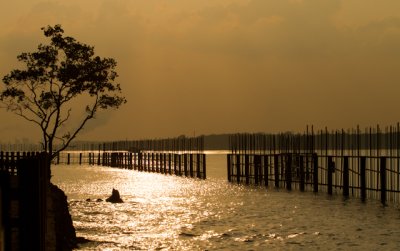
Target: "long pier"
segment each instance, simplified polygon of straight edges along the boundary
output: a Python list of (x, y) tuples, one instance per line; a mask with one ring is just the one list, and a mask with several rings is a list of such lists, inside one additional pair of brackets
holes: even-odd
[(302, 134), (283, 133), (279, 134), (240, 134), (232, 135), (229, 140), (231, 154), (227, 154), (227, 173), (228, 181), (239, 184), (254, 185), (291, 190), (319, 192), (325, 192), (330, 195), (340, 194), (346, 197), (352, 196), (361, 198), (362, 202), (368, 199), (378, 199), (384, 204), (389, 202), (400, 203), (400, 127), (398, 123), (396, 126), (388, 127), (383, 131), (378, 126), (374, 128), (366, 128), (363, 133), (358, 127), (356, 129), (335, 131), (321, 130), (314, 134), (313, 127)]
[(79, 165), (85, 164), (127, 169), (147, 172), (151, 172), (197, 178), (206, 179), (206, 155), (203, 153), (185, 153), (163, 152), (148, 151), (142, 152), (125, 152), (121, 151), (119, 152), (62, 152), (53, 160), (54, 164), (81, 164)]
[(72, 151), (65, 151), (60, 153), (53, 161), (54, 164), (84, 164), (124, 168), (133, 170), (166, 174), (204, 179), (206, 179), (206, 156), (204, 153), (204, 137), (182, 137), (166, 139), (127, 141), (122, 141), (108, 142), (97, 144), (97, 151), (95, 144), (90, 144), (90, 150), (86, 151), (82, 151), (82, 149), (88, 149), (88, 145), (75, 145)]

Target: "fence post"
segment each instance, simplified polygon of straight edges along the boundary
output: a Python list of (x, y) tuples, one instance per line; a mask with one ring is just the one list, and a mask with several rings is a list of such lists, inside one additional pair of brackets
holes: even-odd
[(247, 154), (245, 154), (245, 179), (246, 185), (249, 185), (250, 184), (249, 169), (249, 155)]
[(165, 161), (164, 157), (164, 153), (159, 153), (159, 168), (161, 173), (164, 174), (165, 174), (164, 165), (164, 161)]
[(181, 176), (182, 174), (182, 154), (178, 154), (178, 172), (179, 174), (177, 175)]
[(380, 170), (381, 194), (381, 202), (382, 204), (386, 204), (386, 157), (380, 157)]
[(196, 156), (197, 163), (196, 167), (197, 167), (196, 173), (197, 171), (197, 178), (201, 178), (201, 154), (198, 153)]
[(206, 179), (206, 154), (202, 154), (203, 162), (202, 160), (203, 168), (203, 177), (201, 178)]
[(137, 155), (138, 169), (139, 171), (143, 171), (143, 155), (141, 151), (139, 151)]
[(332, 182), (333, 166), (332, 156), (328, 156), (327, 159), (328, 164), (327, 169), (327, 182), (328, 190), (328, 194), (331, 195), (333, 194)]
[(268, 169), (269, 159), (268, 155), (264, 155), (264, 183), (265, 187), (268, 187), (268, 177), (269, 179), (268, 173)]
[(45, 250), (46, 216), (47, 207), (46, 196), (46, 192), (48, 187), (50, 164), (49, 156), (46, 154), (41, 154), (37, 156), (20, 160), (18, 164), (18, 180), (20, 192), (19, 216), (20, 230), (20, 243), (19, 248), (22, 250)]
[(300, 191), (305, 191), (305, 175), (304, 168), (303, 157), (301, 154), (299, 157), (299, 164), (300, 180)]
[(237, 175), (236, 180), (237, 178), (237, 183), (240, 184), (241, 178), (241, 162), (240, 164), (241, 160), (240, 162), (241, 158), (241, 156), (242, 155), (238, 154), (236, 156), (236, 166), (237, 170), (236, 175)]
[(67, 164), (70, 165), (70, 153), (68, 153), (67, 156)]
[(286, 186), (287, 190), (291, 190), (292, 188), (292, 156), (289, 152), (289, 154), (287, 154), (287, 164), (285, 172), (286, 180)]
[(151, 160), (152, 162), (151, 158), (151, 154), (149, 151), (147, 154), (146, 169), (147, 172), (152, 172), (152, 169)]
[(83, 164), (82, 163), (82, 153), (79, 153), (79, 165)]
[(227, 154), (227, 174), (228, 182), (231, 182), (231, 154)]
[(185, 153), (184, 155), (183, 153), (184, 161), (183, 159), (184, 163), (184, 176), (187, 177), (188, 175), (188, 164), (187, 166), (188, 162), (187, 164), (188, 158), (187, 159), (188, 155)]
[(259, 183), (259, 176), (261, 164), (261, 156), (259, 155), (254, 155), (254, 179), (255, 185), (258, 185)]
[(166, 153), (162, 154), (164, 155), (164, 168), (163, 166), (164, 170), (164, 174), (168, 174), (169, 173), (168, 170), (168, 154)]
[(274, 175), (275, 187), (278, 188), (279, 188), (279, 156), (280, 155), (276, 154), (274, 156)]
[(193, 170), (193, 154), (191, 154), (193, 153), (189, 154), (189, 160), (190, 164), (189, 162), (189, 167), (190, 177), (194, 178), (192, 177), (194, 177)]
[(155, 155), (153, 151), (151, 154), (151, 172), (156, 172), (155, 165)]
[[(344, 156), (343, 159), (343, 196), (348, 197), (349, 195), (349, 158), (348, 156)], [(365, 182), (365, 157), (360, 157), (361, 165), (361, 174), (360, 172), (361, 180), (361, 196), (363, 200), (363, 183), (362, 181), (364, 176), (364, 184)], [(364, 164), (364, 175), (363, 172), (363, 162)], [(365, 186), (364, 188), (364, 193), (365, 191)]]
[(313, 190), (316, 194), (318, 191), (318, 155), (315, 153), (314, 152), (312, 159), (313, 157)]
[(170, 176), (172, 173), (172, 167), (171, 169), (172, 163), (172, 156), (174, 156), (170, 153), (167, 155), (169, 156), (168, 159), (168, 167), (169, 171), (168, 172)]

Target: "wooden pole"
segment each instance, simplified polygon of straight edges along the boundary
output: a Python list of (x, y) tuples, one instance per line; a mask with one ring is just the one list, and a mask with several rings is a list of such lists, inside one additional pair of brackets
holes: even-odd
[(240, 184), (241, 178), (241, 162), (240, 164), (241, 160), (240, 162), (241, 158), (241, 156), (242, 155), (238, 154), (236, 156), (236, 169), (237, 167), (236, 175), (237, 183)]
[(258, 185), (259, 183), (259, 175), (261, 168), (261, 156), (259, 155), (254, 155), (254, 179), (255, 185)]
[(328, 164), (327, 169), (327, 182), (328, 190), (328, 194), (331, 195), (333, 194), (333, 189), (332, 184), (333, 184), (332, 180), (333, 168), (333, 163), (332, 156), (328, 156), (327, 158)]
[[(361, 157), (360, 158), (360, 177), (361, 195), (361, 200), (364, 201), (366, 200), (366, 158), (367, 157), (363, 156)], [(348, 197), (349, 193), (347, 190), (347, 195)], [(348, 177), (347, 179), (347, 184), (348, 182)], [(348, 167), (346, 168), (348, 169)], [(348, 170), (346, 171), (348, 172)], [(348, 184), (347, 185), (348, 187)]]
[(315, 153), (314, 152), (312, 156), (313, 162), (313, 190), (316, 194), (318, 191), (318, 155)]
[(168, 155), (168, 169), (169, 171), (168, 172), (171, 176), (172, 172), (172, 167), (171, 169), (172, 161), (172, 155), (170, 152)]
[(264, 183), (265, 187), (268, 187), (268, 180), (269, 176), (268, 171), (269, 159), (268, 155), (264, 155)]
[(279, 177), (279, 154), (274, 154), (274, 174), (275, 188), (279, 188), (279, 180), (280, 182)]
[(160, 161), (159, 164), (160, 172), (163, 174), (165, 174), (164, 163), (165, 162), (164, 155), (165, 154), (161, 153), (159, 155), (160, 160), (158, 161)]
[(304, 192), (305, 190), (305, 177), (304, 166), (303, 157), (301, 154), (299, 157), (299, 164), (300, 180), (300, 191)]
[(193, 159), (193, 154), (191, 154), (193, 153), (189, 154), (189, 163), (190, 161), (189, 166), (190, 177), (194, 178), (192, 177), (194, 177), (193, 168), (193, 163), (194, 157)]
[(202, 154), (203, 162), (202, 160), (203, 168), (203, 177), (201, 178), (206, 179), (206, 175), (207, 177), (206, 172), (206, 154)]
[(245, 154), (245, 177), (246, 185), (249, 185), (250, 184), (249, 169), (249, 155), (247, 154)]
[(196, 158), (197, 162), (196, 169), (197, 174), (197, 178), (201, 178), (201, 154), (198, 153), (196, 156), (197, 160)]
[(343, 196), (348, 197), (349, 195), (349, 160), (348, 156), (343, 156)]
[(385, 205), (386, 203), (386, 184), (386, 157), (380, 157), (380, 170), (381, 194), (381, 203)]
[(188, 162), (187, 164), (188, 160), (188, 154), (184, 153), (186, 154), (183, 154), (184, 168), (184, 176), (187, 177), (188, 177), (188, 164), (187, 166)]
[(181, 171), (182, 167), (182, 155), (180, 154), (178, 154), (178, 175), (181, 176), (182, 174), (182, 169)]
[(292, 156), (289, 152), (289, 154), (287, 154), (287, 164), (285, 172), (286, 180), (286, 186), (287, 190), (291, 190), (292, 188)]
[(231, 179), (231, 156), (232, 156), (231, 154), (227, 154), (227, 177), (229, 182), (233, 181)]

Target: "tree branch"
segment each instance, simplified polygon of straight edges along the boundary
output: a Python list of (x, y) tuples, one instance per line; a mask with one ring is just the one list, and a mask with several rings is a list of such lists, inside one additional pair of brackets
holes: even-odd
[(96, 99), (91, 109), (89, 109), (89, 113), (81, 123), (80, 125), (61, 148), (54, 152), (51, 157), (53, 158), (60, 152), (66, 149), (70, 143), (77, 135), (83, 128), (87, 121), (93, 118), (97, 110), (98, 105), (99, 97), (100, 96), (96, 95)]

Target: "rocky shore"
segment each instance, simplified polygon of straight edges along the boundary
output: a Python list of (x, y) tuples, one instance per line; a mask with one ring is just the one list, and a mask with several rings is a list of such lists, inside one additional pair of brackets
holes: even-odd
[(49, 247), (48, 250), (66, 251), (72, 250), (77, 247), (78, 241), (79, 240), (76, 236), (75, 228), (74, 228), (71, 216), (69, 212), (67, 197), (63, 191), (55, 185), (50, 183), (48, 192), (47, 201), (47, 226), (46, 247)]

